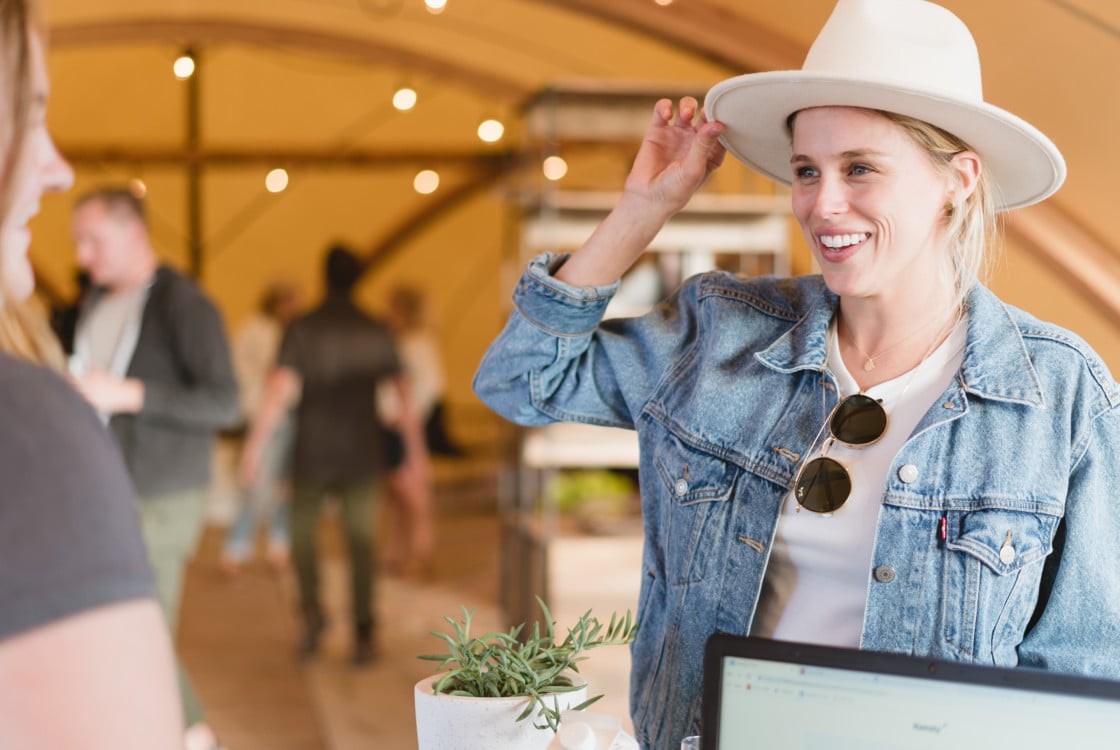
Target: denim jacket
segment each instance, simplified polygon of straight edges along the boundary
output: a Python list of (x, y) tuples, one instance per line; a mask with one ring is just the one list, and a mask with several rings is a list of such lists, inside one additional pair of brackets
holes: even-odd
[[(565, 420), (637, 430), (645, 539), (636, 642), (632, 645), (631, 714), (643, 748), (669, 748), (699, 729), (703, 647), (712, 631), (749, 632), (783, 500), (836, 398), (835, 379), (826, 366), (826, 332), (839, 302), (818, 276), (749, 280), (717, 272), (691, 278), (666, 302), (640, 318), (600, 321), (616, 286), (575, 288), (550, 276), (565, 256), (543, 255), (532, 262), (514, 293), (515, 311), (481, 362), (473, 387), (493, 410), (524, 426)], [(1021, 665), (1096, 676), (1120, 677), (1120, 431), (1120, 391), (1100, 358), (1077, 336), (1008, 306), (979, 285), (967, 299), (967, 342), (960, 371), (919, 423), (891, 465), (879, 515), (860, 648), (1003, 666)]]

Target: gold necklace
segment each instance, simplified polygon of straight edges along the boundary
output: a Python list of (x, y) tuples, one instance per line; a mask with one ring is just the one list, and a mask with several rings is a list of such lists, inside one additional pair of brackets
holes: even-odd
[(851, 345), (865, 360), (861, 368), (866, 372), (872, 372), (877, 366), (875, 360), (896, 347), (907, 341), (921, 331), (928, 327), (932, 323), (928, 322), (915, 329), (902, 338), (881, 349), (873, 355), (869, 355), (859, 348), (855, 342), (855, 338), (842, 317), (838, 316), (839, 320), (839, 324), (845, 328)]

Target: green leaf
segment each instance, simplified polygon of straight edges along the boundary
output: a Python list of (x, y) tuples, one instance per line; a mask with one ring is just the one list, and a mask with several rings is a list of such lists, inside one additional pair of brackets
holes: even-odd
[[(542, 598), (536, 597), (544, 619), (533, 623), (531, 637), (520, 640), (526, 624), (515, 625), (506, 632), (490, 632), (478, 637), (470, 636), (474, 610), (460, 606), (464, 619), (443, 618), (451, 627), (452, 633), (431, 632), (446, 646), (447, 653), (422, 655), (418, 658), (439, 663), (439, 669), (445, 672), (432, 688), (439, 693), (476, 697), (525, 696), (530, 700), (518, 720), (527, 718), (539, 710), (543, 728), (557, 729), (559, 724), (558, 694), (578, 690), (570, 675), (579, 671), (578, 664), (587, 659), (586, 650), (605, 645), (624, 645), (632, 642), (637, 629), (628, 610), (622, 618), (613, 613), (606, 627), (587, 610), (568, 631), (566, 637), (558, 643), (553, 615)], [(546, 695), (554, 697), (551, 706), (543, 700)], [(602, 696), (597, 696), (576, 708), (591, 704)]]

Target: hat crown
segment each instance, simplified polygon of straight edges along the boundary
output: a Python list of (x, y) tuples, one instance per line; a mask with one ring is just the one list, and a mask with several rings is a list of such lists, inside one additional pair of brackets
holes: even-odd
[(975, 41), (964, 23), (947, 9), (924, 0), (901, 2), (897, 0), (840, 0), (809, 51), (802, 67), (803, 71), (855, 79), (895, 84), (910, 89), (941, 93), (968, 100), (983, 101), (980, 61)]
[(1004, 211), (1042, 201), (1058, 189), (1067, 175), (1064, 159), (1054, 143), (1030, 123), (983, 100), (979, 54), (966, 25), (951, 12), (927, 0), (839, 0), (799, 70), (767, 71), (736, 76), (714, 85), (705, 98), (706, 115), (724, 125), (720, 139), (730, 153), (749, 166), (783, 184), (792, 184), (789, 116), (803, 109), (828, 106), (847, 106), (894, 113), (926, 122), (960, 139), (981, 156), (991, 177), (997, 208)]

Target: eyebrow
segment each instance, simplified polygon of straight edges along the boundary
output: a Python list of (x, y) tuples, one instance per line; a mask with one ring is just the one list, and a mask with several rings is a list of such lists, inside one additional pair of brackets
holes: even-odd
[[(870, 148), (862, 149), (850, 150), (842, 152), (839, 157), (843, 159), (854, 159), (863, 158), (871, 156), (880, 157), (886, 157), (887, 153)], [(790, 160), (790, 164), (801, 162), (813, 162), (812, 158), (806, 155), (800, 154), (794, 154)]]

